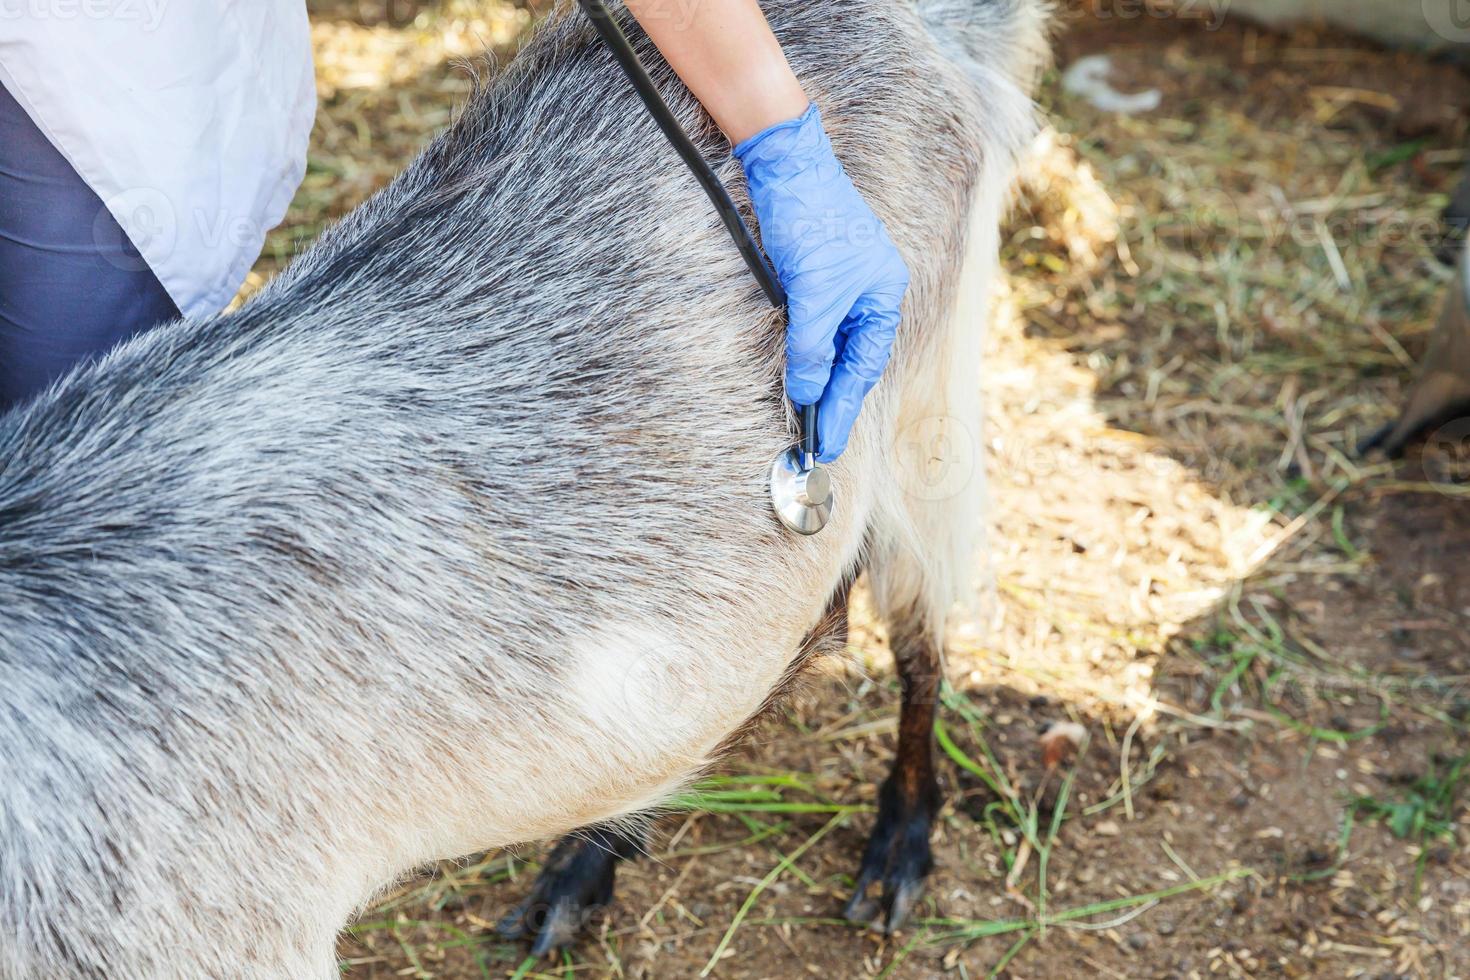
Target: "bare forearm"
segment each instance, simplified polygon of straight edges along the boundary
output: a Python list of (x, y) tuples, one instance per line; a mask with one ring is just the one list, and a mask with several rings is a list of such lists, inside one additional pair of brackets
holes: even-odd
[(737, 143), (776, 123), (795, 118), (807, 107), (807, 97), (792, 71), (756, 0), (627, 0), (625, 4), (685, 84), (701, 102), (732, 143)]

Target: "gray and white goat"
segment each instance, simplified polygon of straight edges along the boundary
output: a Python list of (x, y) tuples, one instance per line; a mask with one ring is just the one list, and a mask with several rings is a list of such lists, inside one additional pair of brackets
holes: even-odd
[[(791, 0), (768, 11), (797, 73), (820, 106), (838, 154), (906, 257), (913, 277), (892, 362), (832, 474), (840, 509), (820, 536), (786, 533), (768, 510), (766, 469), (792, 436), (781, 388), (781, 327), (708, 204), (577, 12), (563, 9), (393, 184), (343, 220), (238, 313), (168, 324), (135, 339), (0, 419), (0, 978), (335, 978), (336, 933), (381, 888), (428, 861), (594, 827), (559, 850), (551, 871), (592, 861), (626, 816), (654, 807), (700, 772), (796, 667), (825, 613), (862, 569), (889, 624), (905, 682), (899, 765), (886, 786), (852, 914), (880, 915), (866, 888), (878, 882), (890, 926), (901, 920), (929, 868), (928, 831), (937, 796), (928, 746), (945, 613), (968, 578), (979, 491), (978, 353), (1004, 195), (1033, 120), (1027, 92), (1044, 52), (1040, 0)], [(742, 205), (738, 166), (698, 105), (662, 67), (654, 77)], [(553, 906), (587, 881), (537, 885)], [(939, 432), (911, 457), (895, 447)], [(629, 23), (646, 62), (662, 63)]]

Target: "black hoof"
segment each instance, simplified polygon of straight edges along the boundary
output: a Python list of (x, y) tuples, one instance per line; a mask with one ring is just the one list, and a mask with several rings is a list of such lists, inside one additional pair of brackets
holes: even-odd
[[(891, 776), (881, 787), (877, 821), (865, 849), (855, 889), (843, 912), (848, 920), (868, 924), (889, 934), (903, 927), (923, 891), (925, 879), (934, 867), (929, 837), (939, 800), (938, 787), (932, 784), (906, 790)], [(878, 896), (870, 894), (878, 886)]]
[(496, 930), (504, 939), (532, 939), (532, 954), (538, 957), (553, 953), (572, 944), (592, 915), (609, 904), (613, 895), (616, 867), (621, 860), (635, 856), (640, 851), (640, 841), (620, 831), (606, 828), (591, 828), (559, 841), (554, 847), (526, 899), (498, 922)]

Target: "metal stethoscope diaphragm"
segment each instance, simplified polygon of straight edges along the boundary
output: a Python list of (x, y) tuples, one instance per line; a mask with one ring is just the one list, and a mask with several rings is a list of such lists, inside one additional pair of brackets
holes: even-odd
[[(603, 0), (579, 0), (581, 7), (613, 55), (647, 109), (715, 206), (747, 265), (773, 305), (785, 309), (785, 293), (723, 185), (668, 108)], [(782, 452), (771, 465), (769, 487), (772, 506), (782, 525), (799, 534), (812, 535), (823, 529), (832, 516), (835, 500), (827, 470), (816, 462), (817, 406), (809, 405), (800, 408), (800, 438), (798, 446)]]
[(772, 506), (780, 522), (789, 529), (803, 535), (812, 535), (821, 530), (831, 518), (835, 501), (830, 479), (826, 468), (817, 463), (815, 455), (816, 405), (802, 409), (802, 444), (780, 454), (773, 463), (770, 471), (769, 484)]

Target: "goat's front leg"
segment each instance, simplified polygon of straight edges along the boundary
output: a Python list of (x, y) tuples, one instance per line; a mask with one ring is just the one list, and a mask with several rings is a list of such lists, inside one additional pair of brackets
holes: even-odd
[(645, 843), (642, 833), (629, 827), (601, 824), (588, 827), (564, 838), (555, 845), (525, 900), (498, 922), (497, 931), (506, 938), (533, 938), (532, 955), (541, 956), (571, 944), (591, 915), (612, 901), (617, 864), (644, 851)]
[[(891, 631), (902, 695), (896, 759), (889, 775), (880, 788), (878, 817), (863, 856), (855, 891), (843, 912), (848, 919), (881, 926), (886, 933), (898, 930), (908, 918), (933, 866), (929, 837), (941, 800), (933, 762), (933, 728), (942, 672), (940, 651), (932, 631), (914, 616), (896, 622)], [(877, 899), (869, 892), (881, 884), (881, 893)]]

